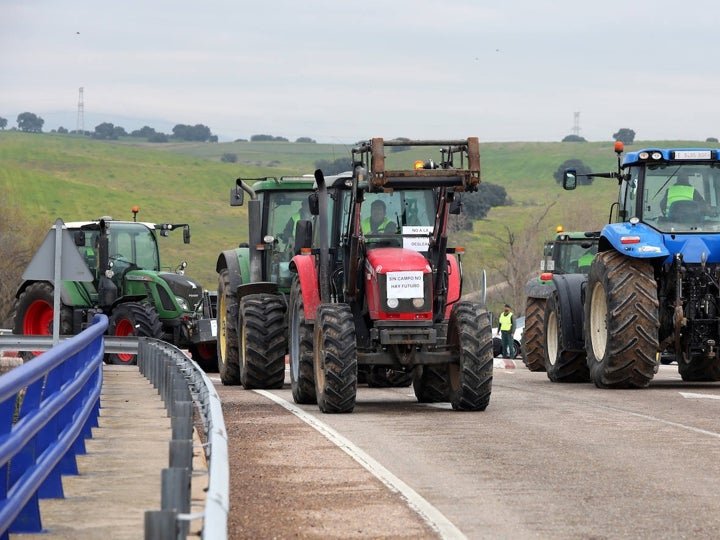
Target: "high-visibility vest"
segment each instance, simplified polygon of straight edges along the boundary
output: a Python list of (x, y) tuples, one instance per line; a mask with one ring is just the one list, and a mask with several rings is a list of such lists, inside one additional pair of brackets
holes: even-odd
[(376, 234), (384, 232), (386, 227), (393, 222), (389, 218), (385, 217), (384, 219), (378, 226), (375, 230), (372, 230), (371, 222), (371, 218), (368, 217), (362, 220), (361, 225), (363, 233), (374, 233)]
[(691, 186), (679, 185), (673, 185), (668, 188), (667, 204), (668, 208), (675, 202), (683, 200), (694, 200), (694, 193), (695, 189)]
[(513, 312), (507, 312), (509, 313), (502, 312), (499, 317), (499, 326), (501, 331), (510, 331), (512, 328), (512, 322)]

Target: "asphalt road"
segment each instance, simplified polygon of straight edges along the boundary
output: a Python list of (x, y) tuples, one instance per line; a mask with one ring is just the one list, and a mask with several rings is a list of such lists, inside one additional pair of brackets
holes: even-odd
[(559, 384), (550, 382), (544, 373), (530, 373), (518, 360), (516, 369), (495, 368), (492, 399), (486, 412), (461, 413), (450, 410), (448, 404), (418, 404), (410, 388), (381, 389), (359, 388), (355, 412), (345, 415), (324, 415), (314, 406), (294, 406), (288, 384), (281, 390), (258, 392), (217, 384), (230, 437), (231, 469), (231, 537), (268, 536), (306, 538), (379, 538), (456, 537), (463, 538), (720, 538), (720, 384), (682, 383), (675, 366), (662, 366), (648, 390), (600, 390), (589, 384)]

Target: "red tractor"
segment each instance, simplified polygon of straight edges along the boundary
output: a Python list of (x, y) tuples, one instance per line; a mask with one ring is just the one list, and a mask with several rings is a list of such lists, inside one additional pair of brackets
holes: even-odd
[[(481, 178), (478, 138), (456, 141), (386, 141), (377, 137), (353, 149), (353, 172), (330, 179), (329, 186), (320, 170), (315, 173), (317, 189), (310, 197), (310, 209), (318, 226), (302, 220), (297, 229), (296, 248), (300, 252), (292, 258), (290, 268), (295, 274), (289, 300), (289, 350), (292, 393), (296, 403), (317, 403), (323, 413), (351, 413), (356, 403), (358, 373), (402, 373), (410, 375), (418, 402), (450, 402), (454, 410), (484, 410), (490, 401), (493, 361), (490, 317), (482, 304), (460, 301), (462, 286), (461, 248), (448, 248), (447, 223), (449, 214), (460, 212), (459, 192), (476, 190)], [(385, 170), (385, 147), (441, 146), (441, 161), (417, 161), (413, 169)]]

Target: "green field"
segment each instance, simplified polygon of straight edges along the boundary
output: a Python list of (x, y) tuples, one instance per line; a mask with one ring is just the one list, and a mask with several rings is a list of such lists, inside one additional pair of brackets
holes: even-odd
[[(135, 142), (110, 142), (50, 134), (30, 134), (0, 131), (0, 186), (5, 198), (22, 210), (29, 224), (39, 223), (49, 227), (57, 217), (67, 222), (109, 216), (119, 219), (132, 219), (131, 206), (140, 206), (139, 221), (190, 223), (192, 234), (192, 244), (183, 246), (181, 234), (162, 239), (164, 265), (173, 267), (182, 260), (188, 261), (187, 273), (212, 290), (216, 288), (215, 262), (219, 253), (247, 240), (247, 220), (245, 207), (229, 207), (229, 193), (235, 178), (305, 174), (313, 172), (316, 161), (350, 157), (350, 148), (342, 145), (271, 142), (154, 144)], [(600, 229), (607, 220), (610, 205), (616, 198), (617, 186), (614, 180), (597, 178), (593, 184), (565, 193), (552, 176), (565, 159), (580, 159), (595, 171), (612, 171), (617, 167), (612, 141), (592, 143), (481, 143), (482, 180), (505, 187), (513, 205), (493, 208), (487, 218), (474, 222), (472, 232), (457, 234), (449, 243), (465, 246), (465, 293), (479, 289), (481, 268), (488, 269), (488, 286), (500, 280), (508, 272), (508, 231), (514, 236), (516, 257), (526, 257), (529, 250), (539, 262), (541, 243), (560, 223), (568, 230)], [(388, 154), (389, 167), (394, 160), (409, 168), (415, 159), (439, 159), (439, 155), (428, 155), (423, 148)], [(629, 148), (680, 146), (703, 147), (708, 143), (693, 141), (642, 141)], [(225, 153), (237, 154), (237, 163), (223, 163), (220, 158)], [(539, 224), (542, 232), (539, 238), (530, 234), (544, 213), (546, 217)], [(530, 245), (521, 245), (526, 236)]]

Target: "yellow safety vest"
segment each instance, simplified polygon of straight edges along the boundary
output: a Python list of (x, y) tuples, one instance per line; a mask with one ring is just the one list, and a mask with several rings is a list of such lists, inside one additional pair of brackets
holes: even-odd
[(385, 217), (383, 221), (377, 228), (374, 232), (372, 229), (371, 224), (371, 218), (369, 217), (362, 220), (361, 225), (363, 233), (373, 233), (377, 234), (380, 233), (384, 233), (385, 228), (392, 222), (389, 218)]
[(511, 312), (507, 313), (503, 312), (499, 317), (499, 325), (501, 331), (510, 331), (512, 328), (512, 321), (513, 313)]
[(695, 189), (691, 186), (679, 185), (673, 185), (668, 188), (667, 205), (668, 207), (677, 201), (686, 200), (694, 200), (694, 193)]

